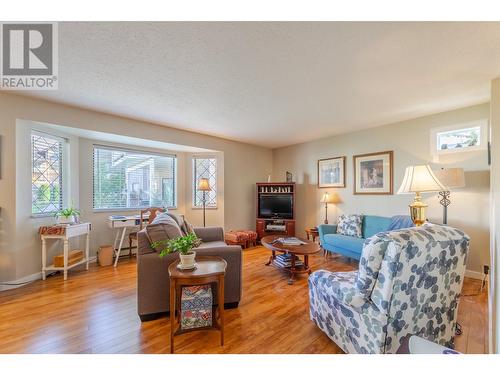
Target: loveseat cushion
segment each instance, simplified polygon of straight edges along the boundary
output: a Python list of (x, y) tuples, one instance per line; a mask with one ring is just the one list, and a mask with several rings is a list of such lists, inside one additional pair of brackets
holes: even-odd
[(326, 234), (324, 237), (324, 242), (330, 245), (347, 250), (352, 251), (357, 251), (361, 252), (363, 246), (364, 240), (363, 238), (356, 237), (339, 234)]
[(362, 237), (366, 239), (371, 237), (376, 234), (382, 232), (389, 230), (389, 228), (392, 222), (392, 219), (388, 217), (376, 216), (371, 215), (367, 215), (363, 217), (362, 233)]
[(342, 235), (358, 237), (362, 237), (362, 227), (363, 215), (353, 214), (343, 214), (339, 216), (337, 226), (337, 233)]

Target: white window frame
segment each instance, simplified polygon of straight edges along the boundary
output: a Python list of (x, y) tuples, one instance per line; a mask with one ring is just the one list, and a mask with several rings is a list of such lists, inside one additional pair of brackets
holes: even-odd
[[(478, 120), (464, 123), (460, 123), (455, 125), (442, 127), (432, 128), (430, 134), (430, 139), (431, 155), (437, 155), (452, 154), (466, 152), (476, 151), (487, 150), (488, 138), (488, 119), (481, 119), (483, 120)], [(440, 133), (463, 130), (472, 128), (479, 127), (480, 131), (479, 145), (468, 147), (457, 148), (449, 149), (443, 149), (445, 150), (438, 149), (438, 142), (437, 138)]]
[(96, 208), (94, 199), (95, 195), (95, 150), (99, 149), (122, 152), (138, 153), (148, 155), (163, 157), (170, 157), (174, 159), (174, 169), (173, 173), (174, 183), (174, 206), (170, 207), (166, 207), (170, 210), (176, 210), (178, 207), (178, 158), (177, 154), (169, 153), (164, 153), (153, 151), (149, 151), (133, 148), (111, 146), (100, 144), (93, 144), (92, 151), (92, 207), (94, 212), (119, 212), (136, 211), (147, 208), (147, 206), (143, 207), (110, 208)]
[(192, 156), (191, 164), (192, 174), (192, 209), (203, 209), (203, 204), (197, 206), (195, 201), (196, 201), (197, 184), (196, 175), (196, 167), (195, 159), (216, 159), (216, 165), (215, 178), (216, 182), (215, 193), (215, 205), (207, 205), (206, 208), (208, 210), (214, 210), (218, 209), (218, 200), (219, 178), (219, 160), (217, 155), (211, 154), (198, 154)]
[(69, 186), (69, 170), (68, 166), (69, 160), (69, 142), (67, 138), (57, 135), (38, 130), (33, 128), (29, 133), (30, 157), (30, 181), (32, 180), (34, 155), (33, 154), (32, 135), (35, 134), (38, 136), (54, 140), (61, 143), (61, 164), (60, 179), (61, 181), (60, 185), (61, 206), (58, 210), (40, 213), (33, 213), (33, 201), (31, 196), (31, 217), (35, 218), (55, 216), (53, 215), (66, 206), (67, 206), (70, 187)]

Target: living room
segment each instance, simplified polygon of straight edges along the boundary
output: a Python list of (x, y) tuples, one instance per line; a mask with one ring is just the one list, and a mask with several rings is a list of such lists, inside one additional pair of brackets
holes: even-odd
[[(226, 354), (428, 354), (441, 353), (498, 354), (497, 263), (498, 156), (495, 152), (500, 123), (500, 23), (496, 22), (102, 22), (17, 22), (1, 21), (3, 58), (0, 94), (0, 354), (174, 354), (215, 354), (222, 365)], [(11, 66), (36, 58), (39, 64), (52, 66), (50, 80), (36, 69), (39, 87), (20, 87), (31, 82)], [(39, 34), (44, 41), (50, 35), (51, 60), (31, 46), (25, 58), (15, 52), (15, 43)]]

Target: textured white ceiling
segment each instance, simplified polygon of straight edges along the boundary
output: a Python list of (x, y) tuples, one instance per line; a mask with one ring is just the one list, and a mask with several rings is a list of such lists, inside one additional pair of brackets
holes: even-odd
[(227, 23), (71, 23), (59, 23), (59, 91), (26, 93), (42, 98), (188, 130), (270, 147), (277, 147), (306, 141), (326, 136), (389, 123), (488, 101), (490, 80), (500, 75), (500, 23), (453, 23), (343, 22), (313, 23), (309, 22)]

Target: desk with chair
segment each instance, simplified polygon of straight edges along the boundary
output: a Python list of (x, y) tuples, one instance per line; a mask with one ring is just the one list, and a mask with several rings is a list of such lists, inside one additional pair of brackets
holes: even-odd
[[(140, 214), (132, 215), (113, 215), (108, 217), (108, 226), (116, 232), (113, 244), (113, 248), (115, 255), (114, 267), (116, 267), (120, 256), (125, 236), (128, 229), (132, 230), (136, 228), (140, 231), (149, 221), (153, 221), (158, 212), (164, 212), (164, 208), (152, 207), (140, 211)], [(129, 246), (130, 256), (132, 253), (132, 241), (137, 239), (137, 231), (132, 231), (129, 235)]]

